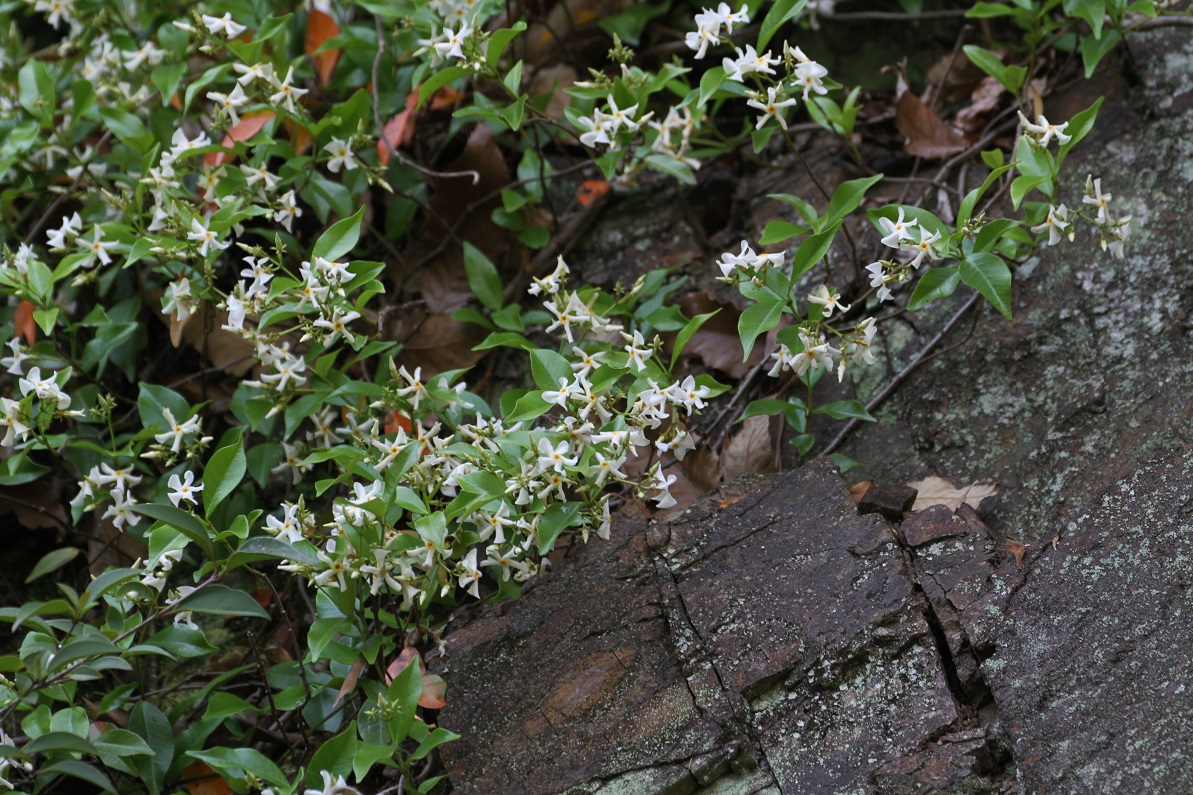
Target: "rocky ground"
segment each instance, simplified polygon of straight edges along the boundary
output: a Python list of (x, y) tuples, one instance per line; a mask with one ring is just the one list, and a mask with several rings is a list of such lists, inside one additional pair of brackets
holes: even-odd
[[(1112, 260), (1087, 240), (1050, 249), (1018, 270), (1013, 323), (984, 318), (970, 342), (918, 370), (877, 413), (879, 422), (854, 432), (840, 451), (865, 463), (846, 477), (897, 485), (935, 474), (957, 483), (998, 483), (1002, 491), (975, 510), (934, 507), (894, 524), (876, 514), (860, 515), (843, 478), (823, 459), (791, 473), (734, 482), (670, 522), (623, 515), (610, 542), (578, 548), (519, 600), (489, 608), (450, 635), (439, 663), (451, 696), (440, 722), (464, 736), (443, 750), (456, 793), (634, 793), (1193, 792), (1193, 692), (1193, 298), (1193, 46), (1187, 33), (1163, 31), (1132, 36), (1130, 57), (1103, 84), (1108, 95), (1095, 131), (1071, 157), (1070, 180), (1096, 174), (1135, 221), (1125, 260)], [(960, 294), (889, 339), (890, 373), (896, 372), (968, 296)], [(1068, 118), (1062, 95), (1049, 117)]]

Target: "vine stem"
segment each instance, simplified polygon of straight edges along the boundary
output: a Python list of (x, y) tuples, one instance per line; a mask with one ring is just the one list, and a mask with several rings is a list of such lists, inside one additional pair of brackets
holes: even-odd
[[(874, 397), (865, 406), (867, 412), (871, 412), (884, 402), (920, 365), (929, 359), (933, 351), (940, 343), (956, 326), (968, 311), (974, 307), (982, 295), (975, 291), (965, 303), (944, 326), (920, 351), (911, 362), (907, 365)], [(818, 455), (822, 456), (827, 455), (839, 447), (847, 436), (857, 427), (860, 421), (852, 418), (837, 435)]]

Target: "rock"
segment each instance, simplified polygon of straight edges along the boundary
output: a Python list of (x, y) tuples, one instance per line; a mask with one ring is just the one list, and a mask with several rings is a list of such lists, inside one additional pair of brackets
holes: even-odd
[(774, 785), (778, 792), (897, 791), (902, 781), (940, 787), (977, 777), (996, 793), (1003, 770), (990, 762), (986, 781), (979, 759), (999, 759), (974, 711), (958, 700), (932, 629), (932, 610), (909, 576), (906, 558), (889, 526), (876, 516), (860, 517), (831, 462), (819, 461), (793, 473), (763, 480), (733, 500), (721, 495), (702, 501), (672, 524), (651, 524), (639, 516), (620, 522), (614, 540), (579, 549), (525, 596), (448, 636), (443, 673), (452, 695), (440, 721), (464, 736), (443, 751), (456, 791), (464, 793), (680, 793), (745, 781), (753, 792)]
[(918, 493), (916, 489), (896, 484), (872, 484), (857, 505), (858, 513), (864, 515), (872, 513), (878, 513), (890, 521), (901, 522), (905, 514), (911, 510)]

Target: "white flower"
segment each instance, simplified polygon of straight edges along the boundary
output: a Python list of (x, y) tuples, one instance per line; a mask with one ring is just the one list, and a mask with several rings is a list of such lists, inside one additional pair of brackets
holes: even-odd
[(787, 124), (781, 112), (783, 108), (795, 105), (798, 101), (794, 98), (779, 100), (780, 87), (770, 86), (767, 90), (767, 94), (764, 101), (759, 94), (747, 101), (747, 105), (763, 111), (756, 125), (756, 129), (760, 129), (771, 118), (777, 119), (783, 129), (787, 130)]
[(880, 241), (885, 245), (892, 248), (899, 248), (903, 239), (910, 239), (909, 230), (918, 224), (918, 220), (905, 221), (904, 210), (900, 206), (897, 220), (893, 222), (883, 216), (878, 219), (880, 225), (886, 234)]
[(6, 398), (0, 398), (0, 407), (3, 411), (3, 416), (0, 416), (0, 424), (6, 428), (5, 434), (0, 444), (4, 446), (12, 446), (16, 440), (17, 435), (23, 441), (28, 435), (30, 428), (26, 423), (19, 402)]
[(1025, 130), (1033, 135), (1040, 145), (1047, 146), (1054, 135), (1058, 143), (1062, 145), (1067, 143), (1071, 140), (1072, 136), (1065, 134), (1064, 130), (1068, 127), (1068, 122), (1057, 125), (1051, 124), (1042, 114), (1037, 116), (1037, 124), (1032, 124), (1020, 110), (1019, 118)]
[(1100, 186), (1101, 178), (1093, 179), (1092, 175), (1087, 177), (1085, 192), (1082, 202), (1097, 208), (1096, 222), (1100, 224), (1106, 224), (1110, 218), (1108, 208), (1113, 194), (1103, 194)]
[(169, 408), (163, 408), (162, 411), (165, 422), (169, 430), (163, 433), (155, 434), (154, 439), (160, 444), (169, 444), (172, 452), (178, 453), (184, 439), (188, 434), (201, 432), (200, 420), (197, 414), (184, 422), (178, 422)]
[(184, 473), (184, 477), (180, 478), (178, 474), (172, 475), (168, 482), (169, 492), (168, 497), (177, 508), (182, 500), (197, 505), (196, 494), (204, 489), (204, 484), (194, 485), (194, 472), (189, 470)]
[(797, 62), (795, 68), (795, 83), (803, 87), (803, 100), (807, 103), (809, 91), (822, 95), (827, 94), (827, 89), (823, 85), (822, 80), (828, 73), (827, 69), (815, 61), (808, 58), (798, 46), (791, 50), (785, 42), (785, 52), (790, 54)]
[(174, 314), (177, 321), (181, 322), (191, 315), (194, 298), (191, 293), (191, 286), (188, 278), (182, 277), (177, 281), (170, 284), (163, 296), (163, 312), (167, 314)]
[(648, 489), (657, 492), (649, 498), (655, 501), (658, 508), (663, 509), (675, 506), (677, 502), (669, 491), (670, 486), (677, 481), (677, 475), (664, 476), (660, 468), (656, 466), (651, 479), (647, 485)]
[(537, 463), (540, 471), (552, 470), (556, 472), (563, 472), (564, 466), (575, 466), (579, 457), (566, 457), (571, 450), (567, 441), (560, 441), (558, 445), (553, 446), (549, 438), (540, 438), (537, 447), (539, 455)]
[(278, 199), (279, 207), (273, 214), (273, 221), (282, 223), (288, 232), (292, 231), (292, 223), (295, 218), (302, 216), (302, 210), (297, 204), (295, 195), (292, 189)]
[(346, 172), (358, 168), (358, 164), (347, 141), (337, 138), (332, 138), (325, 148), (326, 152), (331, 156), (327, 166), (332, 173), (338, 173), (342, 167)]
[(43, 379), (39, 367), (32, 367), (27, 377), (18, 379), (18, 386), (23, 396), (28, 396), (31, 392), (36, 394), (39, 399), (48, 400), (55, 402), (59, 410), (67, 410), (70, 405), (70, 397), (60, 389), (52, 373)]
[(638, 330), (634, 330), (632, 337), (622, 332), (623, 338), (631, 344), (623, 347), (627, 354), (627, 366), (632, 366), (638, 373), (647, 370), (646, 360), (653, 354), (653, 348), (646, 345), (644, 338)]
[(1070, 227), (1071, 223), (1068, 219), (1068, 209), (1063, 203), (1058, 207), (1050, 204), (1047, 218), (1043, 223), (1031, 228), (1032, 233), (1037, 234), (1047, 231), (1049, 234), (1048, 245), (1052, 246), (1060, 242), (1063, 232)]
[(593, 118), (581, 117), (577, 120), (577, 124), (588, 129), (580, 135), (581, 143), (591, 148), (595, 148), (599, 144), (611, 145), (610, 133), (614, 132), (609, 116), (599, 109), (595, 109)]
[[(479, 581), (481, 577), (481, 573), (477, 567), (476, 560), (478, 551), (474, 548), (470, 550), (461, 563), (463, 570), (458, 579), (459, 587), (464, 588), (475, 598), (479, 598)], [(311, 795), (308, 791), (307, 795)]]
[(355, 311), (345, 312), (338, 306), (333, 309), (332, 318), (321, 317), (314, 321), (315, 326), (326, 330), (322, 340), (328, 346), (339, 336), (352, 337), (351, 333), (347, 328), (347, 324), (361, 317), (360, 313)]
[(103, 241), (104, 234), (102, 228), (96, 223), (93, 227), (93, 238), (89, 241), (80, 236), (76, 241), (79, 248), (83, 249), (88, 255), (81, 264), (85, 267), (91, 265), (96, 257), (105, 265), (110, 264), (112, 259), (107, 251), (116, 245), (115, 241)]
[(825, 318), (830, 318), (835, 308), (840, 308), (842, 312), (848, 311), (850, 307), (840, 303), (840, 295), (836, 293), (831, 293), (826, 285), (821, 285), (815, 294), (808, 295), (807, 299), (809, 303), (821, 305), (822, 309), (822, 316)]
[(694, 376), (688, 375), (682, 383), (678, 382), (667, 389), (668, 395), (675, 404), (683, 406), (688, 413), (705, 407), (704, 399), (710, 396), (711, 390), (706, 386), (697, 386)]
[(188, 239), (200, 243), (199, 255), (204, 257), (208, 254), (209, 247), (213, 246), (217, 249), (222, 250), (230, 246), (232, 242), (221, 242), (215, 233), (209, 229), (210, 223), (202, 224), (197, 217), (192, 219), (191, 226), (192, 231), (187, 234)]
[(773, 75), (775, 73), (771, 66), (780, 63), (780, 59), (772, 56), (769, 51), (759, 55), (753, 46), (747, 44), (744, 52), (739, 48), (735, 48), (738, 55), (737, 59), (723, 58), (723, 66), (726, 79), (743, 82), (743, 75), (752, 73)]
[(543, 279), (532, 278), (533, 283), (527, 292), (531, 295), (537, 295), (542, 294), (553, 295), (561, 289), (567, 275), (570, 271), (563, 258), (559, 255), (555, 270), (548, 276)]
[(228, 114), (234, 124), (240, 124), (240, 120), (237, 110), (248, 102), (248, 97), (239, 83), (234, 86), (232, 91), (227, 94), (223, 94), (216, 92), (209, 92), (205, 95), (218, 106), (224, 109)]
[(901, 251), (913, 252), (916, 256), (909, 262), (910, 266), (919, 269), (926, 255), (933, 260), (939, 259), (932, 244), (939, 241), (941, 236), (939, 231), (931, 235), (927, 235), (927, 229), (920, 227), (920, 238), (919, 242), (909, 239), (904, 239), (899, 247)]
[(251, 187), (257, 187), (260, 183), (266, 192), (272, 192), (279, 182), (281, 178), (270, 172), (266, 164), (262, 163), (261, 165), (254, 167), (241, 164), (240, 167), (241, 171), (245, 174), (246, 180), (246, 184)]
[(293, 76), (293, 69), (291, 65), (283, 81), (279, 82), (274, 75), (270, 75), (270, 82), (276, 90), (270, 97), (270, 103), (275, 107), (282, 107), (291, 112), (296, 112), (295, 100), (299, 99), (309, 91), (295, 87), (291, 83)]
[(66, 248), (68, 236), (72, 240), (81, 232), (83, 221), (76, 211), (69, 219), (64, 217), (61, 227), (56, 230), (48, 230), (47, 235), (47, 245), (52, 250), (60, 250)]
[(222, 33), (228, 38), (234, 38), (238, 36), (246, 30), (246, 26), (237, 23), (232, 20), (230, 13), (226, 13), (221, 17), (216, 17), (205, 14), (201, 16), (201, 20), (210, 33), (214, 35)]
[(443, 31), (443, 41), (436, 42), (432, 45), (438, 58), (453, 58), (462, 59), (466, 58), (461, 48), (473, 30), (466, 22), (462, 22), (458, 31), (454, 32), (449, 28)]
[(137, 504), (127, 494), (124, 489), (117, 488), (111, 491), (111, 496), (113, 500), (113, 505), (109, 506), (103, 515), (102, 519), (112, 519), (113, 526), (118, 530), (123, 530), (125, 525), (134, 526), (140, 523), (141, 516), (131, 510), (131, 506)]
[(12, 356), (0, 358), (0, 367), (5, 367), (7, 372), (14, 375), (22, 376), (23, 372), (21, 362), (31, 357), (22, 351), (19, 339), (15, 338), (6, 343), (12, 352)]
[(238, 63), (233, 65), (233, 69), (243, 75), (237, 79), (237, 83), (243, 86), (255, 80), (259, 80), (267, 83), (271, 83), (273, 75), (273, 66), (269, 63), (262, 63), (247, 65)]

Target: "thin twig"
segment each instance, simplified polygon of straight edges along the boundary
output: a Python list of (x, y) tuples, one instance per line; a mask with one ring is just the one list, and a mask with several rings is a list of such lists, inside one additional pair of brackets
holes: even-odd
[[(966, 302), (945, 325), (924, 347), (909, 364), (905, 367), (873, 398), (866, 405), (866, 411), (871, 412), (884, 402), (920, 365), (928, 360), (933, 350), (952, 330), (962, 318), (980, 299), (981, 294), (975, 291)], [(832, 452), (837, 448), (859, 423), (858, 419), (851, 419), (837, 435), (818, 455), (824, 456)]]

